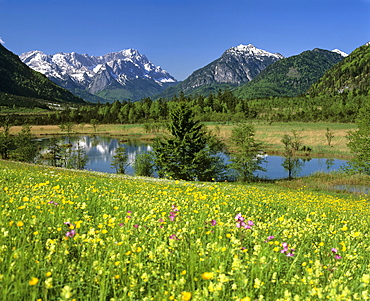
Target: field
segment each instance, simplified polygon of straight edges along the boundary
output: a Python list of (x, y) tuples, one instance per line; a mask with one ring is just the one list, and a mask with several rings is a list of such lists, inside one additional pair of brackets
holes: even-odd
[(359, 197), (313, 192), (303, 186), (295, 189), (264, 184), (246, 185), (231, 183), (209, 183), (174, 181), (101, 174), (0, 161), (0, 202), (2, 209), (0, 220), (0, 300), (244, 300), (369, 300), (370, 294), (369, 199)]
[[(357, 129), (356, 124), (332, 123), (302, 123), (298, 122), (282, 123), (275, 123), (269, 124), (261, 122), (255, 122), (254, 124), (256, 131), (256, 139), (263, 143), (263, 148), (270, 154), (282, 154), (284, 145), (280, 142), (284, 134), (292, 135), (292, 130), (297, 132), (302, 141), (302, 145), (312, 149), (311, 156), (319, 157), (350, 158), (351, 154), (348, 149), (346, 136), (348, 131), (352, 131)], [(113, 124), (97, 125), (96, 133), (91, 125), (77, 125), (73, 127), (72, 134), (89, 134), (108, 135), (119, 138), (123, 140), (136, 139), (149, 141), (159, 135), (164, 135), (163, 130), (156, 132), (146, 132), (144, 125), (127, 125)], [(206, 123), (207, 128), (212, 131), (228, 145), (232, 129), (236, 124)], [(34, 134), (39, 136), (46, 135), (66, 135), (66, 132), (62, 132), (58, 125), (49, 125), (47, 126), (32, 126), (31, 130)], [(329, 146), (325, 134), (328, 128), (332, 132), (334, 136), (331, 142), (331, 146)], [(11, 133), (18, 133), (22, 128), (18, 126), (11, 127)]]

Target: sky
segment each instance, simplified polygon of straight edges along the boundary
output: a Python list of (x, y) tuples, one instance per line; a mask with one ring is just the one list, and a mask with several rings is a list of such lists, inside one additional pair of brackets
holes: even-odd
[(60, 52), (75, 52), (98, 56), (130, 48), (136, 49), (156, 65), (162, 67), (178, 80), (184, 80), (194, 71), (205, 66), (221, 56), (226, 49), (243, 44), (252, 44), (256, 47), (273, 53), (277, 52), (287, 57), (316, 48), (331, 50), (336, 48), (349, 53), (370, 40), (370, 0), (139, 0), (0, 0), (0, 42), (9, 50), (18, 55), (31, 50), (40, 50), (47, 54), (54, 54)]

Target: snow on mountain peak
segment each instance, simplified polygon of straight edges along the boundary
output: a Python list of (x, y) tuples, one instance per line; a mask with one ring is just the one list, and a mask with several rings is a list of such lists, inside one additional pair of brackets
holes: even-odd
[(279, 59), (284, 58), (281, 54), (277, 53), (271, 53), (267, 51), (258, 48), (251, 44), (246, 45), (242, 44), (238, 45), (239, 46), (229, 48), (225, 53), (232, 54), (244, 54), (248, 56), (271, 56), (275, 57)]
[(348, 55), (348, 54), (338, 49), (333, 49), (332, 52), (337, 53), (343, 56), (343, 57), (347, 57)]
[[(125, 49), (118, 52), (114, 52), (99, 56), (90, 56), (86, 54), (79, 54), (75, 52), (67, 53), (59, 53), (52, 55), (47, 55), (40, 51), (33, 51), (21, 54), (20, 59), (30, 67), (35, 70), (44, 74), (48, 77), (63, 80), (66, 76), (76, 84), (84, 86), (89, 86), (96, 76), (109, 69), (109, 74), (113, 79), (122, 78), (134, 79), (137, 78), (147, 78), (162, 82), (176, 82), (176, 79), (172, 77), (169, 73), (149, 61), (145, 55), (141, 55), (136, 49)], [(120, 84), (125, 84), (125, 81)]]

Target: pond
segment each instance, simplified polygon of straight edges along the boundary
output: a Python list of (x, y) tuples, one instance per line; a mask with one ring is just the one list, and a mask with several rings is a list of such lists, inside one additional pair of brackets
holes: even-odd
[[(79, 137), (68, 137), (59, 138), (59, 143), (65, 143), (70, 142), (75, 148), (78, 145), (83, 148), (88, 158), (87, 164), (85, 165), (85, 169), (95, 171), (110, 173), (116, 173), (115, 169), (111, 165), (113, 156), (117, 147), (124, 146), (128, 155), (130, 164), (126, 170), (126, 174), (134, 175), (133, 164), (137, 155), (144, 152), (148, 152), (152, 150), (150, 143), (135, 141), (121, 142), (116, 139), (110, 137), (94, 136), (81, 136)], [(295, 177), (307, 176), (317, 171), (326, 172), (337, 170), (342, 166), (346, 164), (346, 161), (337, 159), (317, 158), (305, 158), (300, 159), (296, 162), (297, 166)], [(265, 156), (266, 162), (260, 165), (268, 171), (255, 173), (262, 179), (280, 179), (288, 177), (288, 171), (284, 169), (282, 165), (285, 159), (284, 157), (276, 156)], [(41, 140), (41, 146), (44, 151), (47, 149), (48, 139)], [(224, 158), (227, 162), (228, 158), (224, 154)]]

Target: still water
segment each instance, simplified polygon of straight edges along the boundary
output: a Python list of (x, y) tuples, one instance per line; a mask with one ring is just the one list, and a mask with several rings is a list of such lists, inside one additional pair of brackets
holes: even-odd
[[(133, 164), (137, 155), (144, 152), (148, 152), (152, 150), (151, 144), (137, 141), (120, 142), (116, 139), (108, 137), (96, 136), (92, 137), (88, 136), (81, 136), (79, 137), (60, 138), (60, 143), (65, 143), (69, 142), (76, 148), (78, 144), (83, 148), (88, 158), (87, 164), (85, 165), (85, 169), (95, 171), (110, 173), (116, 173), (115, 169), (111, 165), (113, 156), (117, 147), (124, 146), (128, 155), (130, 164), (126, 170), (126, 174), (134, 175)], [(297, 177), (306, 176), (318, 171), (328, 172), (340, 169), (340, 167), (345, 165), (346, 161), (337, 159), (317, 158), (308, 158), (304, 159), (299, 159), (299, 168), (294, 176)], [(283, 168), (284, 157), (276, 156), (266, 156), (266, 162), (260, 165), (268, 171), (264, 172), (255, 172), (260, 178), (269, 179), (279, 179), (288, 177), (288, 171)], [(41, 144), (43, 149), (47, 148), (48, 139), (44, 139)], [(225, 154), (224, 158), (227, 162), (227, 157)]]

